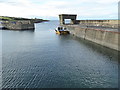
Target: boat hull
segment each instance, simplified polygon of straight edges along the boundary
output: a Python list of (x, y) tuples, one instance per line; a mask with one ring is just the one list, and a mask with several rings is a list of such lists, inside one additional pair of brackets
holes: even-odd
[(69, 34), (69, 31), (56, 31), (56, 34)]

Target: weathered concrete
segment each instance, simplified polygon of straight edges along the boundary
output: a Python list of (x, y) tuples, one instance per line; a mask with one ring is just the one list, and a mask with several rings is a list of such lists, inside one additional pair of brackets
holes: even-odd
[(91, 41), (104, 46), (112, 49), (120, 51), (120, 48), (117, 47), (120, 46), (120, 42), (119, 44), (118, 41), (120, 38), (120, 32), (108, 31), (98, 29), (90, 28), (85, 28), (76, 26), (72, 25), (74, 26), (70, 25), (62, 25), (67, 28), (68, 28), (69, 31), (70, 29), (70, 33), (80, 38), (84, 38), (83, 39)]
[(2, 23), (2, 25), (5, 29), (14, 30), (34, 30), (35, 28), (34, 23), (29, 20), (21, 20), (17, 21), (6, 21)]
[(118, 28), (118, 20), (76, 20), (77, 15), (75, 14), (61, 14), (59, 15), (60, 25), (65, 25), (65, 19), (71, 19), (71, 23), (69, 24), (78, 24), (90, 26), (98, 26), (105, 27), (114, 28)]
[(71, 24), (75, 24), (76, 22), (76, 16), (78, 15), (72, 14), (61, 14), (59, 15), (60, 23), (61, 25), (65, 24), (65, 19), (71, 19)]
[(79, 24), (83, 24), (89, 26), (98, 26), (105, 27), (114, 28), (118, 28), (118, 20), (76, 20), (76, 23)]
[[(120, 51), (120, 48), (117, 47), (120, 46), (120, 42), (119, 44), (118, 41), (120, 38), (120, 32), (111, 31), (107, 31), (102, 29), (90, 28), (90, 26), (93, 26), (98, 27), (98, 26), (102, 28), (102, 27), (109, 28), (107, 27), (111, 28), (116, 29), (114, 28), (118, 29), (118, 20), (76, 20), (76, 15), (63, 14), (59, 15), (60, 21), (60, 25), (64, 26), (64, 27), (68, 28), (69, 31), (70, 29), (70, 33), (76, 36), (84, 39), (87, 40), (91, 41), (104, 46), (112, 49)], [(65, 19), (69, 19), (73, 20), (73, 23), (71, 24), (78, 24), (76, 25), (65, 25), (64, 20)]]

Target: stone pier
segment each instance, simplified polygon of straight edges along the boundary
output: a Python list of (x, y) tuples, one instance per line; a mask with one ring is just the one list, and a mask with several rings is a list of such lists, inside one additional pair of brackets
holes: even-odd
[[(85, 40), (89, 40), (90, 41), (106, 47), (116, 50), (120, 51), (120, 47), (119, 49), (120, 43), (118, 43), (118, 41), (120, 38), (120, 32), (118, 30), (118, 20), (76, 20), (76, 15), (72, 15), (66, 14), (68, 15), (64, 14), (60, 14), (62, 15), (59, 15), (60, 21), (60, 25), (66, 27), (70, 32), (72, 34), (77, 37), (82, 38)], [(68, 25), (64, 23), (64, 19), (71, 19), (72, 22), (71, 25)], [(114, 31), (110, 31), (110, 29), (112, 30)], [(116, 30), (118, 31), (115, 31)]]
[(13, 30), (34, 30), (35, 28), (34, 23), (32, 21), (28, 20), (18, 20), (16, 21), (4, 21), (3, 20), (2, 25), (4, 29)]

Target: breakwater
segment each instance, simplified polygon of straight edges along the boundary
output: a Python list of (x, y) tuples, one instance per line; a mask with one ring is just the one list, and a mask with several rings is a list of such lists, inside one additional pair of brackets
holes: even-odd
[[(119, 44), (118, 41), (120, 38), (120, 32), (118, 32), (118, 20), (76, 20), (76, 16), (78, 15), (62, 14), (60, 14), (59, 17), (60, 21), (60, 25), (65, 27), (68, 28), (69, 32), (70, 30), (70, 33), (80, 38), (84, 38), (83, 39), (91, 41), (104, 46), (112, 49), (120, 51), (119, 47), (117, 46), (120, 46), (120, 42)], [(65, 23), (65, 19), (71, 19), (71, 22), (68, 24)], [(117, 29), (117, 31), (113, 31), (115, 30), (111, 31), (107, 30), (108, 29)], [(95, 28), (92, 28), (93, 27)]]
[(118, 20), (76, 20), (76, 24), (84, 25), (89, 26), (97, 26), (111, 28), (118, 28)]
[(89, 28), (87, 28), (78, 26), (70, 25), (62, 25), (67, 28), (68, 28), (69, 31), (70, 29), (70, 33), (80, 38), (84, 38), (83, 39), (91, 41), (104, 46), (108, 47), (112, 49), (119, 50), (120, 52), (119, 46), (118, 48), (119, 44), (118, 41), (120, 39), (119, 35), (120, 37), (120, 32), (109, 31), (92, 28), (87, 27)]
[(3, 29), (16, 30), (34, 30), (35, 28), (34, 23), (32, 21), (28, 20), (19, 20), (17, 21), (4, 21), (1, 23), (3, 27)]

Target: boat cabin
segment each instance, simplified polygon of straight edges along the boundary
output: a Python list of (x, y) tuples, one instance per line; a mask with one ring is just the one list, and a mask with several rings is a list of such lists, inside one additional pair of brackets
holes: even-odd
[(56, 30), (59, 31), (65, 31), (67, 29), (64, 27), (57, 27)]

